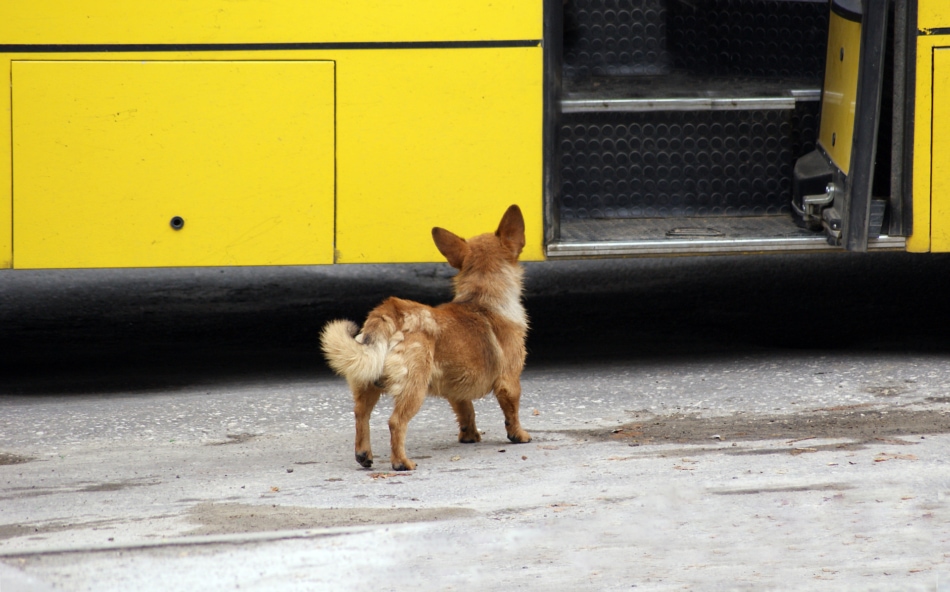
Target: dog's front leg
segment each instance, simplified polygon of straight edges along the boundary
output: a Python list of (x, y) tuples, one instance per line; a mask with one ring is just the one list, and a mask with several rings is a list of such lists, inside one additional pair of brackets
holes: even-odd
[(505, 425), (508, 439), (514, 443), (526, 443), (531, 441), (531, 437), (521, 426), (519, 416), (520, 397), (521, 393), (520, 378), (516, 377), (512, 379), (501, 379), (496, 383), (494, 391), (505, 418)]
[(352, 386), (354, 401), (354, 411), (356, 428), (355, 455), (357, 462), (364, 467), (369, 468), (373, 465), (373, 455), (371, 449), (370, 426), (370, 416), (382, 393), (381, 389), (371, 385)]

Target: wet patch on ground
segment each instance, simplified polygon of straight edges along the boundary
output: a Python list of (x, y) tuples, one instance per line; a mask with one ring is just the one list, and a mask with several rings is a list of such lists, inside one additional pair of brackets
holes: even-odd
[(689, 415), (654, 416), (611, 430), (595, 430), (587, 434), (597, 439), (626, 441), (631, 444), (651, 444), (674, 443), (692, 444), (716, 441), (748, 441), (778, 439), (801, 441), (812, 439), (845, 439), (860, 443), (894, 439), (899, 436), (950, 433), (950, 414), (939, 410), (877, 409), (864, 405), (857, 405), (814, 410), (793, 415), (771, 416), (755, 416), (737, 415), (721, 417), (704, 417)]
[(208, 446), (218, 446), (245, 443), (257, 437), (257, 434), (249, 433), (241, 433), (237, 434), (226, 434), (226, 440), (207, 443)]
[(119, 481), (103, 482), (81, 482), (72, 487), (66, 486), (55, 488), (41, 488), (36, 486), (11, 488), (0, 490), (5, 495), (0, 495), (0, 500), (33, 498), (57, 494), (74, 493), (118, 492), (129, 488), (161, 484), (159, 480), (138, 478)]
[(6, 465), (10, 465), (26, 463), (36, 459), (25, 456), (9, 453), (4, 452), (0, 452), (0, 466)]
[(112, 530), (134, 520), (110, 519), (81, 522), (68, 522), (58, 521), (30, 524), (10, 524), (0, 525), (0, 540), (24, 537), (29, 537), (39, 540), (45, 539), (46, 535), (75, 530)]
[(840, 483), (827, 483), (823, 484), (792, 486), (736, 489), (709, 489), (709, 493), (716, 495), (752, 495), (770, 493), (790, 493), (820, 491), (830, 491), (839, 492), (854, 489), (852, 485)]
[(64, 490), (47, 488), (32, 487), (26, 487), (10, 488), (2, 490), (4, 494), (0, 496), (0, 501), (4, 500), (34, 498), (60, 493)]
[(92, 483), (79, 488), (75, 491), (80, 492), (112, 492), (121, 491), (129, 488), (160, 484), (160, 481), (151, 480), (132, 479), (126, 480), (110, 482)]
[(866, 392), (880, 398), (892, 398), (912, 392), (915, 389), (902, 385), (885, 385), (883, 386), (869, 386), (864, 389)]
[(293, 530), (437, 521), (473, 517), (479, 513), (471, 509), (446, 507), (440, 508), (318, 508), (276, 505), (253, 505), (237, 503), (204, 503), (191, 508), (188, 519), (199, 526), (185, 534), (192, 536), (199, 535), (239, 534), (285, 530)]

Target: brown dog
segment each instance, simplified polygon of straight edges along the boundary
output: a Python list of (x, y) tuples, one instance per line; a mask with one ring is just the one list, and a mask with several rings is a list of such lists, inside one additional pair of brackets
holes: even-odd
[(524, 220), (520, 209), (514, 204), (505, 213), (496, 232), (465, 240), (439, 227), (431, 231), (437, 248), (459, 272), (454, 279), (455, 296), (452, 302), (435, 307), (391, 297), (370, 312), (361, 330), (351, 321), (339, 320), (326, 324), (321, 336), (322, 349), (332, 369), (346, 378), (354, 396), (356, 427), (355, 457), (364, 468), (372, 465), (369, 418), (382, 393), (390, 393), (396, 401), (389, 423), (391, 438), (391, 462), (394, 470), (413, 470), (416, 464), (405, 456), (405, 439), (408, 423), (418, 411), (428, 393), (448, 399), (456, 415), (460, 429), (458, 439), (464, 443), (480, 442), (472, 401), (493, 391), (504, 413), (508, 440), (515, 443), (530, 442), (530, 435), (522, 429), (519, 419), (520, 377), (524, 365), (527, 319), (521, 300), (523, 270), (517, 260), (525, 244)]

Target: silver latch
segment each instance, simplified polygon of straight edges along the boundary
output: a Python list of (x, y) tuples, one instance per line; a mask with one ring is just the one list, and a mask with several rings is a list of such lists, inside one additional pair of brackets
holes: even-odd
[(834, 183), (829, 183), (826, 187), (825, 193), (821, 194), (807, 195), (803, 196), (803, 205), (807, 209), (808, 206), (813, 206), (820, 208), (832, 204), (835, 198), (837, 190)]

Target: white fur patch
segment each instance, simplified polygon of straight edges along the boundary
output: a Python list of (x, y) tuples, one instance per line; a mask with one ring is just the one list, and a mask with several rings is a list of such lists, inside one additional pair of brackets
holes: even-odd
[(509, 286), (506, 290), (501, 299), (500, 306), (497, 312), (514, 323), (520, 326), (527, 326), (527, 315), (521, 301), (521, 294), (520, 289), (516, 286)]

